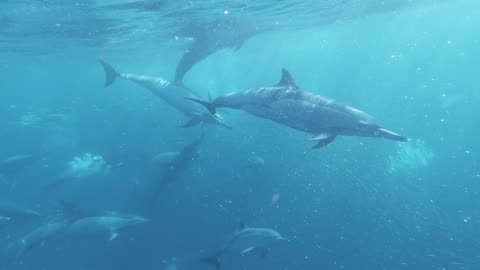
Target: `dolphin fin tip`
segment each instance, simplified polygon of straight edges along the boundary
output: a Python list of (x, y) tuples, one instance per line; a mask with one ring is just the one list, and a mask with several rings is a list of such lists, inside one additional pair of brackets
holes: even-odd
[(105, 82), (104, 86), (107, 87), (111, 85), (115, 80), (118, 75), (118, 74), (115, 70), (110, 64), (106, 62), (101, 59), (99, 59), (99, 61), (103, 68), (105, 73)]

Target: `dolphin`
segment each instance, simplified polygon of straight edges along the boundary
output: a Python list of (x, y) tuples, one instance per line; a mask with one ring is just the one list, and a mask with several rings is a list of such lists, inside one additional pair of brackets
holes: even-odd
[(217, 98), (211, 102), (204, 101), (192, 98), (186, 98), (203, 105), (214, 115), (216, 108), (224, 107), (242, 110), (260, 118), (264, 118), (300, 131), (313, 134), (309, 140), (317, 142), (313, 148), (320, 148), (328, 145), (338, 136), (380, 137), (395, 141), (406, 142), (407, 138), (388, 130), (377, 124), (373, 117), (364, 112), (354, 108), (337, 102), (331, 99), (300, 89), (288, 71), (283, 68), (281, 80), (276, 85), (251, 89), (232, 93)]
[(181, 84), (186, 73), (196, 64), (210, 55), (220, 50), (228, 48), (232, 48), (236, 51), (240, 49), (246, 40), (258, 34), (268, 30), (260, 27), (252, 21), (253, 18), (246, 19), (234, 18), (217, 19), (211, 23), (205, 24), (191, 22), (180, 31), (180, 33), (193, 38), (193, 42), (184, 53), (181, 59), (177, 65), (174, 83)]
[(113, 213), (108, 213), (107, 215), (99, 216), (93, 216), (82, 218), (74, 222), (70, 225), (66, 231), (70, 234), (93, 235), (100, 235), (105, 234), (109, 236), (109, 240), (113, 240), (117, 238), (120, 232), (123, 228), (144, 223), (149, 220), (139, 216), (123, 214)]
[(23, 170), (27, 167), (31, 165), (39, 159), (37, 156), (29, 154), (26, 154), (22, 155), (15, 155), (7, 158), (1, 161), (0, 162), (0, 174), (13, 174), (19, 172)]
[(13, 244), (10, 248), (11, 251), (15, 252), (14, 260), (18, 260), (22, 257), (28, 252), (40, 246), (44, 246), (46, 242), (50, 240), (63, 232), (66, 227), (68, 223), (63, 220), (59, 219), (55, 219), (47, 222), (29, 233), (23, 237)]
[[(203, 140), (204, 136), (203, 135), (190, 143), (184, 146), (180, 152), (167, 152), (171, 155), (175, 155), (168, 161), (167, 161), (163, 167), (163, 172), (158, 181), (151, 198), (151, 205), (153, 208), (156, 204), (159, 196), (163, 189), (169, 184), (175, 181), (190, 165), (194, 161), (198, 159), (198, 149)], [(161, 155), (162, 157), (165, 155)], [(158, 155), (157, 158), (158, 161)]]
[(215, 255), (201, 259), (201, 261), (212, 266), (217, 270), (221, 269), (220, 258), (227, 253), (236, 254), (245, 254), (256, 250), (260, 251), (261, 258), (265, 258), (268, 254), (270, 246), (276, 242), (286, 240), (275, 230), (268, 228), (260, 228), (246, 227), (242, 222), (239, 228), (220, 250)]
[(115, 71), (111, 65), (103, 61), (100, 61), (104, 69), (106, 78), (105, 87), (109, 86), (115, 81), (117, 77), (132, 81), (143, 87), (148, 89), (158, 97), (162, 99), (170, 105), (191, 119), (182, 127), (191, 127), (201, 123), (203, 124), (208, 123), (222, 126), (230, 129), (230, 127), (225, 124), (221, 116), (214, 114), (210, 114), (204, 107), (194, 103), (186, 101), (184, 98), (186, 96), (192, 98), (199, 98), (194, 92), (189, 89), (177, 84), (174, 84), (162, 78), (156, 77), (151, 77), (139, 75), (119, 73)]
[(12, 203), (4, 202), (0, 202), (0, 222), (11, 223), (16, 223), (25, 221), (32, 220), (44, 217), (44, 216), (35, 210), (16, 205)]

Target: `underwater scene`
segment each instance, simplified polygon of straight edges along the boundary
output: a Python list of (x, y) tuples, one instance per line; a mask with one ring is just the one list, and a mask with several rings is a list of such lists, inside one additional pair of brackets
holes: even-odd
[(130, 269), (211, 270), (480, 270), (480, 57), (480, 2), (471, 0), (59, 0), (0, 0), (0, 269), (77, 270)]

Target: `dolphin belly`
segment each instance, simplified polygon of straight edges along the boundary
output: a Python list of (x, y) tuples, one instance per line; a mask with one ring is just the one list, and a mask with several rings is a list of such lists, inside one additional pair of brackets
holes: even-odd
[(326, 132), (338, 134), (344, 130), (354, 129), (357, 120), (347, 113), (336, 110), (327, 106), (320, 106), (304, 100), (298, 100), (286, 99), (271, 103), (269, 106), (247, 106), (242, 109), (256, 116), (271, 120), (275, 122), (303, 132), (315, 134)]

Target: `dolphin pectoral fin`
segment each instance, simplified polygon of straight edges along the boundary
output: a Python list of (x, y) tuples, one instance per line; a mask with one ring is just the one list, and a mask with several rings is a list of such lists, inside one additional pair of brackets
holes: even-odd
[(314, 149), (322, 148), (330, 144), (336, 137), (337, 136), (330, 136), (332, 137), (328, 137), (323, 139), (317, 140), (318, 141), (317, 144), (312, 147)]
[(99, 60), (99, 61), (103, 68), (105, 73), (105, 87), (107, 87), (113, 83), (118, 75), (118, 74), (112, 66), (106, 62), (102, 60)]
[(241, 254), (244, 254), (250, 252), (256, 248), (254, 247), (250, 247), (246, 249), (242, 251), (241, 250)]
[(185, 97), (185, 99), (192, 101), (199, 104), (203, 106), (213, 115), (217, 114), (216, 113), (216, 109), (213, 103), (197, 99)]
[(187, 128), (195, 126), (202, 122), (198, 117), (195, 117), (191, 119), (183, 125), (182, 126), (183, 128)]
[(319, 133), (321, 134), (316, 134), (316, 135), (306, 140), (311, 141), (317, 141), (326, 139), (332, 137), (333, 137), (335, 136), (328, 133)]
[(111, 231), (113, 232), (110, 232), (109, 241), (111, 241), (117, 238), (119, 234), (119, 233), (115, 231)]

